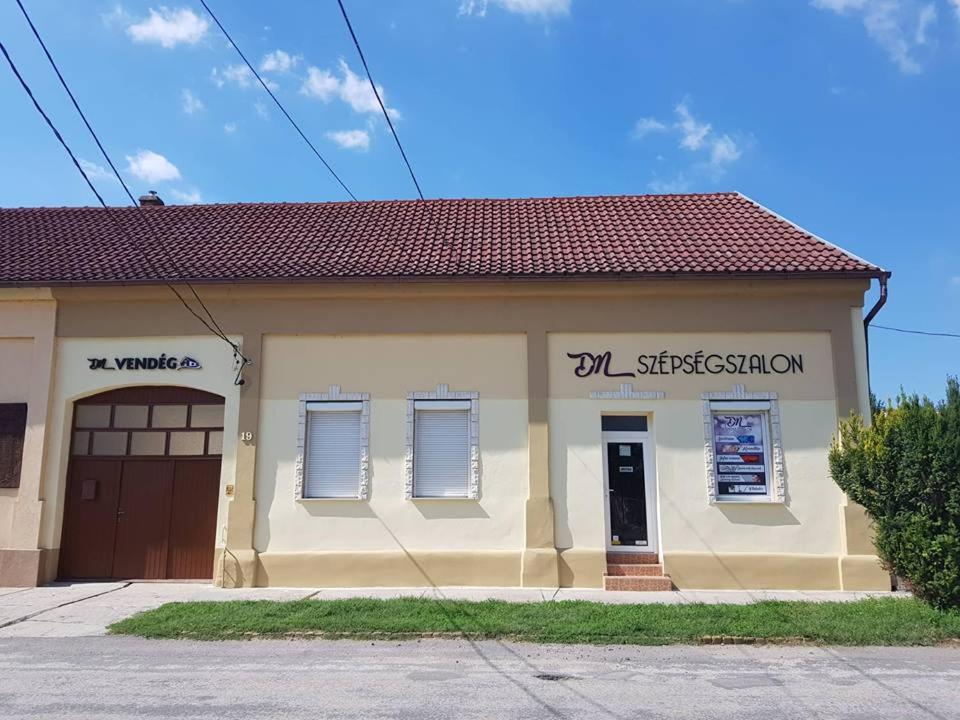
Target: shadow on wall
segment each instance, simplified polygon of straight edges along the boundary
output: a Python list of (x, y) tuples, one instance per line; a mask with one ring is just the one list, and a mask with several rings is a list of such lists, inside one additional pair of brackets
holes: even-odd
[[(414, 499), (410, 501), (425, 519), (448, 519), (489, 518), (488, 514), (479, 504), (477, 500), (461, 499), (428, 499)], [(367, 500), (346, 499), (348, 500), (315, 498), (301, 500), (302, 504), (307, 513), (312, 517), (365, 518), (379, 517)]]
[(441, 499), (437, 500), (427, 499), (415, 499), (410, 500), (425, 519), (454, 519), (477, 518), (489, 518), (487, 512), (482, 508), (477, 500), (465, 499)]
[(779, 504), (766, 504), (754, 503), (739, 505), (717, 503), (715, 507), (722, 513), (731, 524), (737, 524), (772, 527), (777, 526), (799, 525), (800, 521), (793, 515), (787, 507)]
[[(316, 499), (306, 499), (300, 501), (305, 511), (312, 517), (328, 518), (332, 517), (347, 518), (373, 518), (377, 515), (370, 507), (367, 501), (362, 501), (354, 499), (344, 499), (318, 498)], [(295, 500), (291, 496), (291, 501)]]

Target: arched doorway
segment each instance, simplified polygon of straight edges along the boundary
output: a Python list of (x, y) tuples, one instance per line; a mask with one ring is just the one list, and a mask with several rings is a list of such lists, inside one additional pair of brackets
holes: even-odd
[(212, 579), (223, 430), (223, 397), (187, 387), (142, 386), (112, 390), (75, 402), (59, 565), (60, 579)]

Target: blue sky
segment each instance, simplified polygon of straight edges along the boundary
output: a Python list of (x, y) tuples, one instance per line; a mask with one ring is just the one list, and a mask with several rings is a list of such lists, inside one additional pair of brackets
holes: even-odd
[[(890, 301), (876, 322), (900, 327), (960, 332), (960, 178), (960, 0), (609, 0), (348, 0), (351, 17), (427, 197), (493, 197), (738, 190), (812, 231), (891, 270)], [(155, 188), (167, 202), (316, 201), (344, 199), (342, 192), (239, 64), (239, 59), (198, 3), (24, 1), (69, 81), (136, 193)], [(208, 0), (230, 32), (351, 189), (359, 198), (411, 198), (415, 191), (372, 99), (335, 1), (267, 3)], [(9, 206), (94, 204), (94, 200), (5, 67), (0, 71), (0, 160), (0, 205)], [(874, 330), (871, 335), (873, 385), (882, 397), (904, 388), (940, 397), (946, 375), (959, 372), (960, 339), (928, 338)], [(0, 35), (25, 75), (110, 202), (124, 201), (117, 184), (102, 174), (102, 161), (63, 95), (13, 2), (0, 6)]]

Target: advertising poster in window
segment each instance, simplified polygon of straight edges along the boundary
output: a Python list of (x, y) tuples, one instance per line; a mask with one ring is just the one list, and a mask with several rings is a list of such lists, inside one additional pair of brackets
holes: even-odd
[(766, 470), (766, 448), (765, 417), (761, 412), (724, 412), (713, 414), (713, 428), (718, 498), (728, 498), (768, 494), (768, 480)]

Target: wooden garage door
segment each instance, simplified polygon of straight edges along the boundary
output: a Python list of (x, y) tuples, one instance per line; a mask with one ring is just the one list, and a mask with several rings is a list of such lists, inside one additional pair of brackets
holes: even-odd
[(120, 578), (131, 579), (208, 579), (212, 577), (223, 424), (223, 400), (217, 396), (189, 389), (140, 387), (111, 391), (76, 404), (60, 557), (60, 577), (66, 579)]

